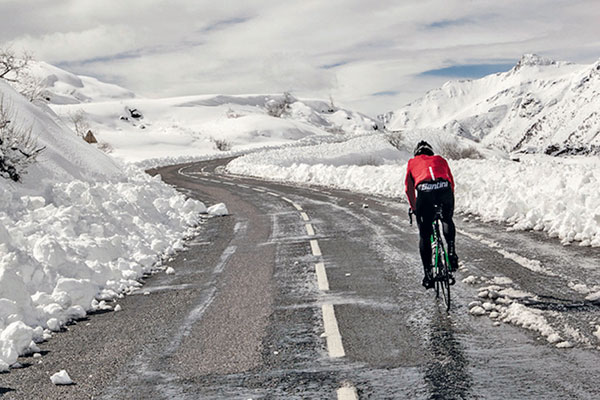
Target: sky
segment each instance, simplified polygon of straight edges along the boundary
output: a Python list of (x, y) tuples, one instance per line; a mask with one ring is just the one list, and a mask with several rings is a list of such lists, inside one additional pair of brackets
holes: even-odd
[(490, 73), (506, 71), (525, 53), (534, 53), (557, 60), (590, 64), (600, 59), (600, 2), (596, 0), (372, 0), (220, 0), (100, 0), (0, 0), (0, 47), (29, 52), (38, 60), (45, 61), (77, 74), (90, 76), (125, 87), (144, 97), (160, 97), (201, 94), (263, 94), (289, 91), (300, 97), (332, 98), (335, 104), (352, 108), (372, 116), (397, 109), (449, 80), (478, 78)]

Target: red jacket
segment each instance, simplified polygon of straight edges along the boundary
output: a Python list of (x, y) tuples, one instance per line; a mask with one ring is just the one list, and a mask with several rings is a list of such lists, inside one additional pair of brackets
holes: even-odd
[(422, 182), (433, 181), (437, 179), (444, 179), (450, 182), (452, 190), (454, 192), (454, 181), (448, 164), (445, 159), (438, 155), (431, 156), (422, 154), (410, 159), (408, 163), (405, 181), (405, 188), (411, 209), (416, 211), (416, 205), (415, 190), (417, 185)]

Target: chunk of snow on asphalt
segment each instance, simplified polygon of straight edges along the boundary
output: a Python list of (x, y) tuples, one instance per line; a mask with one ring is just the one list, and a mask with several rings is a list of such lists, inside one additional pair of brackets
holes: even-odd
[(469, 313), (476, 316), (481, 316), (486, 314), (486, 310), (481, 306), (475, 306), (469, 310)]
[(512, 288), (508, 287), (510, 288), (505, 288), (498, 291), (499, 295), (503, 297), (507, 297), (513, 299), (518, 299), (532, 297), (534, 296), (531, 293), (524, 291)]
[(473, 301), (469, 303), (467, 307), (470, 309), (476, 306), (481, 306), (482, 304), (482, 302), (480, 301)]
[(506, 308), (502, 315), (504, 322), (511, 323), (527, 329), (535, 331), (544, 336), (549, 343), (556, 343), (561, 341), (561, 338), (557, 332), (551, 326), (543, 315), (543, 311), (541, 310), (528, 308), (520, 303), (514, 303)]
[(165, 272), (167, 275), (171, 275), (175, 274), (175, 269), (172, 267), (168, 267)]
[(470, 275), (462, 280), (463, 283), (469, 284), (473, 284), (477, 281), (477, 277), (473, 275)]
[(74, 383), (68, 374), (66, 370), (62, 370), (50, 376), (51, 382), (55, 385), (70, 385)]
[(495, 285), (508, 285), (513, 283), (513, 280), (507, 277), (495, 277), (488, 282)]
[(207, 211), (208, 214), (214, 216), (224, 216), (229, 214), (228, 210), (225, 204), (223, 203), (218, 203), (208, 208)]
[(558, 348), (572, 348), (573, 346), (573, 344), (571, 342), (567, 341), (563, 341), (556, 344), (557, 349)]
[(596, 331), (593, 332), (594, 336), (600, 341), (600, 325), (597, 325), (596, 327)]
[(514, 261), (526, 268), (532, 271), (542, 273), (551, 276), (556, 276), (555, 273), (543, 267), (540, 261), (527, 258), (513, 252), (508, 251), (503, 249), (496, 250), (505, 257)]
[(114, 311), (117, 312), (122, 311), (122, 306), (119, 304), (118, 304), (114, 307)]
[(600, 300), (600, 291), (594, 293), (592, 293), (586, 296), (586, 300), (592, 301), (596, 301)]
[(577, 292), (582, 294), (587, 295), (593, 290), (586, 285), (581, 283), (569, 282), (568, 287)]

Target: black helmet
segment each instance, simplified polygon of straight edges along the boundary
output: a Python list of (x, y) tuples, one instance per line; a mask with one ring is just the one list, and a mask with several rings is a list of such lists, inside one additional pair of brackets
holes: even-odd
[(425, 141), (420, 141), (417, 145), (414, 150), (414, 156), (417, 156), (423, 154), (433, 156), (434, 154), (433, 150), (430, 144)]

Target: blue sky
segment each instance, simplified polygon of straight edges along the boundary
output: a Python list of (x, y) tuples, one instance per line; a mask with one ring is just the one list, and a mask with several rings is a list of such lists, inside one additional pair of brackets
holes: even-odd
[(456, 65), (424, 71), (420, 74), (423, 76), (432, 76), (462, 79), (460, 78), (473, 79), (480, 78), (492, 74), (500, 72), (505, 72), (511, 69), (516, 64), (518, 60), (515, 59), (512, 63), (507, 63), (479, 64)]
[(322, 97), (373, 115), (396, 109), (451, 79), (468, 79), (508, 70), (525, 53), (536, 53), (553, 59), (592, 64), (600, 57), (600, 6), (597, 0), (505, 0), (501, 1), (477, 0), (380, 0), (374, 3), (358, 0), (303, 1), (255, 0), (251, 1), (165, 0), (0, 0), (0, 46), (32, 52), (36, 58), (62, 67), (75, 73), (93, 76), (128, 88), (143, 96), (154, 97), (219, 93), (228, 94), (292, 92), (299, 96)]

